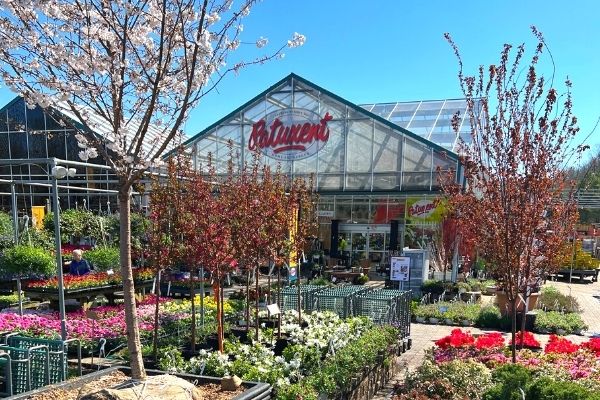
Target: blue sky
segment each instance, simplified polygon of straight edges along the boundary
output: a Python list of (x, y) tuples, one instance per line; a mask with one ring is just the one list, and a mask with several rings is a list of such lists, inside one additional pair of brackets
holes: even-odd
[[(574, 109), (581, 127), (580, 141), (587, 136), (600, 116), (600, 3), (594, 0), (559, 1), (555, 0), (537, 1), (430, 1), (426, 2), (393, 0), (265, 0), (256, 6), (244, 23), (243, 39), (251, 43), (261, 36), (269, 38), (268, 50), (285, 41), (296, 31), (306, 35), (307, 41), (303, 47), (286, 50), (285, 58), (243, 70), (239, 75), (229, 75), (221, 84), (216, 92), (209, 93), (192, 113), (184, 131), (191, 136), (230, 112), (291, 72), (295, 73), (355, 103), (404, 101), (461, 97), (457, 77), (457, 62), (449, 46), (442, 37), (444, 32), (450, 32), (461, 49), (466, 72), (475, 72), (478, 65), (497, 62), (503, 43), (536, 45), (529, 26), (534, 24), (543, 32), (555, 62), (557, 83), (561, 84), (567, 74), (573, 83)], [(239, 55), (250, 57), (264, 52), (251, 45), (245, 45)], [(600, 146), (600, 128), (587, 141), (596, 151)], [(15, 95), (2, 88), (0, 92), (0, 103), (4, 104)], [(549, 74), (553, 72), (547, 56), (542, 64), (542, 72)]]

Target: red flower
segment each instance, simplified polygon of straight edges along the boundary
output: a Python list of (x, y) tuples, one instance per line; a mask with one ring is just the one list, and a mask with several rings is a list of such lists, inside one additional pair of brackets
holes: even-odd
[[(531, 348), (538, 348), (540, 347), (540, 343), (536, 340), (534, 336), (531, 332), (526, 331), (524, 332), (517, 332), (516, 337), (516, 345)], [(512, 338), (510, 344), (512, 345)]]
[(587, 342), (581, 344), (581, 348), (584, 348), (589, 350), (595, 353), (598, 357), (600, 354), (600, 338), (598, 337), (594, 337), (596, 338), (592, 338)]
[(468, 332), (464, 332), (460, 329), (455, 329), (451, 331), (451, 334), (436, 341), (435, 344), (439, 347), (443, 349), (450, 347), (458, 348), (459, 347), (464, 347), (473, 345), (475, 341), (472, 335)]
[(504, 339), (501, 333), (497, 332), (491, 332), (486, 334), (485, 334), (478, 337), (475, 342), (475, 347), (478, 349), (492, 349), (504, 347), (505, 343), (504, 344)]
[(578, 352), (579, 346), (573, 343), (566, 338), (557, 336), (553, 334), (550, 337), (548, 342), (545, 347), (545, 353), (561, 353), (568, 354)]

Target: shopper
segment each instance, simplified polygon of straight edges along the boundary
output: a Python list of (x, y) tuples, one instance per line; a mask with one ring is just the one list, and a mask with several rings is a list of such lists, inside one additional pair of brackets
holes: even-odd
[(72, 254), (73, 259), (72, 260), (69, 267), (69, 271), (71, 275), (85, 275), (91, 272), (91, 268), (89, 262), (83, 258), (83, 251), (79, 249), (75, 249)]

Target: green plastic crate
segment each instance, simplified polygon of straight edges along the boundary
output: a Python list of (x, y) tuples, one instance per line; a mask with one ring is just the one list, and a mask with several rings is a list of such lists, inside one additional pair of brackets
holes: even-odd
[[(66, 347), (63, 341), (59, 340), (54, 340), (34, 338), (21, 336), (12, 336), (7, 340), (10, 346), (17, 348), (27, 349), (36, 346), (47, 346), (49, 351), (49, 376), (50, 384), (61, 382), (66, 379), (67, 369), (67, 360)], [(35, 369), (36, 366), (32, 360), (32, 369)], [(40, 381), (35, 379), (33, 383), (35, 385)], [(32, 379), (37, 375), (32, 373)]]
[(348, 285), (343, 286), (325, 289), (314, 294), (316, 309), (319, 311), (330, 311), (336, 313), (342, 318), (347, 318), (353, 316), (355, 307), (354, 304), (358, 294), (371, 290), (362, 285)]
[[(298, 286), (286, 286), (278, 294), (278, 301), (277, 301), (282, 312), (289, 310), (297, 310), (298, 304)], [(301, 309), (307, 312), (312, 312), (315, 308), (315, 300), (314, 295), (318, 292), (325, 289), (323, 286), (307, 285), (300, 285)]]
[(2, 384), (3, 390), (0, 391), (0, 397), (5, 397), (13, 395), (12, 384), (12, 375), (10, 367), (11, 366), (10, 361), (10, 356), (8, 353), (0, 354), (0, 377), (2, 377)]
[(410, 308), (411, 292), (392, 289), (382, 289), (359, 294), (355, 302), (355, 315), (368, 316), (377, 324), (391, 324), (397, 326), (400, 330), (403, 337), (407, 337), (410, 332)]
[(9, 354), (11, 359), (10, 363), (12, 376), (12, 388), (13, 394), (17, 394), (42, 387), (49, 384), (49, 368), (48, 364), (49, 356), (47, 347), (41, 348), (37, 346), (30, 348), (19, 348), (8, 346), (0, 346), (0, 350)]

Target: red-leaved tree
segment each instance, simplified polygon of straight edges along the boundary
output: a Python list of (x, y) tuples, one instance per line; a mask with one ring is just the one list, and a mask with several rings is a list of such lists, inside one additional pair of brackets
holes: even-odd
[[(552, 79), (548, 80), (537, 71), (539, 59), (546, 47), (542, 34), (533, 27), (532, 31), (537, 40), (537, 45), (528, 63), (524, 66), (525, 46), (521, 45), (514, 51), (512, 45), (506, 44), (500, 55), (500, 63), (486, 67), (480, 66), (477, 76), (464, 75), (462, 61), (457, 47), (449, 35), (445, 35), (458, 58), (460, 68), (459, 81), (468, 106), (467, 115), (471, 128), (471, 142), (461, 146), (460, 160), (463, 167), (464, 185), (457, 184), (454, 176), (443, 184), (451, 210), (456, 213), (461, 229), (476, 237), (479, 250), (506, 296), (512, 318), (512, 337), (515, 344), (517, 306), (520, 302), (527, 304), (528, 298), (539, 286), (544, 274), (557, 266), (555, 261), (562, 248), (561, 244), (571, 231), (578, 214), (573, 199), (573, 185), (565, 176), (566, 161), (584, 148), (571, 146), (572, 141), (578, 130), (576, 117), (572, 115), (571, 83), (566, 80), (566, 93), (559, 94)], [(459, 131), (458, 115), (454, 122), (454, 130)], [(516, 356), (514, 345), (511, 353), (515, 362)]]

